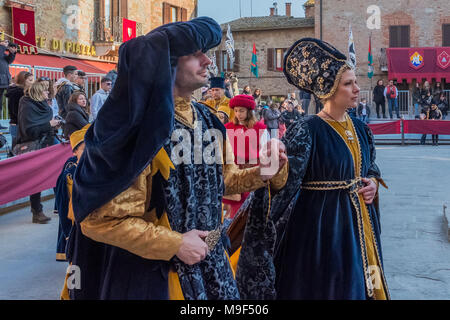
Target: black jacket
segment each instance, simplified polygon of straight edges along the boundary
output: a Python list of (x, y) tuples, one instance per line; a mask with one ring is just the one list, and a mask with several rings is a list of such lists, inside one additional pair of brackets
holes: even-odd
[(19, 103), (20, 99), (24, 96), (24, 89), (21, 87), (14, 85), (8, 87), (7, 91), (6, 96), (8, 99), (8, 108), (10, 120), (10, 124), (17, 124), (18, 122), (18, 117)]
[(65, 119), (67, 114), (67, 108), (68, 102), (70, 98), (74, 91), (74, 89), (73, 85), (69, 82), (65, 82), (58, 87), (56, 96), (55, 97), (57, 101), (59, 109), (59, 115), (63, 118)]
[(87, 112), (79, 105), (75, 103), (70, 103), (67, 107), (67, 114), (65, 119), (66, 121), (63, 131), (66, 138), (69, 138), (71, 134), (75, 131), (79, 130), (89, 123), (89, 116)]
[[(363, 108), (364, 107), (362, 103), (359, 103), (357, 109), (357, 114), (360, 118), (362, 116), (362, 112)], [(369, 119), (370, 116), (370, 108), (366, 103), (366, 114)]]
[(27, 96), (23, 96), (19, 101), (18, 124), (18, 132), (17, 143), (23, 143), (39, 139), (46, 136), (46, 144), (51, 145), (53, 144), (54, 135), (54, 131), (50, 124), (50, 121), (53, 116), (53, 111), (46, 101), (42, 101), (38, 102), (33, 100)]
[(442, 113), (442, 114), (446, 116), (448, 114), (449, 104), (447, 100), (447, 99), (442, 100), (438, 99), (440, 100), (436, 103), (439, 109)]
[[(7, 51), (7, 48), (1, 45), (0, 46), (0, 89), (3, 89), (8, 88), (9, 85), (11, 80), (11, 76), (9, 72), (9, 65), (14, 62), (15, 56), (17, 54)], [(9, 55), (6, 53), (9, 52)]]
[(377, 103), (381, 103), (381, 104), (385, 103), (385, 98), (384, 94), (385, 86), (381, 85), (377, 85), (373, 90), (373, 101), (375, 101)]
[(422, 102), (422, 90), (419, 88), (414, 88), (412, 98), (413, 96), (413, 101), (414, 105), (416, 103), (421, 104)]
[(438, 108), (434, 110), (430, 108), (428, 111), (427, 115), (427, 119), (439, 120), (442, 119), (442, 114), (440, 110)]

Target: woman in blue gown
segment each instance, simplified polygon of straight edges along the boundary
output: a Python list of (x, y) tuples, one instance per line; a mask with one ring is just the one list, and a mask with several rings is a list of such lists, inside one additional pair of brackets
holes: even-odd
[(283, 139), (289, 157), (289, 176), (285, 187), (275, 195), (268, 189), (256, 190), (237, 214), (249, 213), (237, 270), (237, 278), (241, 299), (389, 299), (389, 292), (384, 275), (380, 239), (380, 214), (378, 208), (378, 185), (384, 183), (379, 169), (375, 163), (375, 151), (373, 135), (366, 124), (347, 115), (346, 109), (356, 106), (359, 90), (354, 71), (344, 55), (329, 44), (316, 39), (306, 38), (298, 41), (287, 51), (284, 62), (284, 72), (289, 82), (298, 88), (315, 94), (324, 104), (323, 111), (290, 126)]

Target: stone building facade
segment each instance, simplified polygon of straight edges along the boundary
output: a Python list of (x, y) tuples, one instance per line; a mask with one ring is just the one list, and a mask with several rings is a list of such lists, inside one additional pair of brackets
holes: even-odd
[[(443, 47), (443, 25), (450, 24), (450, 0), (432, 0), (428, 1), (412, 0), (393, 1), (385, 0), (378, 1), (364, 0), (340, 0), (338, 1), (322, 1), (322, 32), (323, 40), (330, 42), (340, 50), (346, 53), (348, 52), (348, 42), (349, 26), (351, 22), (356, 50), (358, 79), (363, 90), (369, 90), (371, 86), (370, 80), (367, 75), (368, 69), (368, 47), (370, 33), (372, 37), (372, 52), (374, 60), (374, 68), (373, 87), (377, 79), (388, 80), (385, 49), (390, 47), (390, 26), (409, 26), (409, 39), (410, 47)], [(314, 0), (314, 11), (316, 24), (315, 31), (315, 36), (319, 38), (321, 21), (320, 10), (321, 0)], [(405, 89), (411, 88), (414, 84), (407, 84), (400, 79), (396, 79), (400, 88)], [(449, 84), (445, 84), (449, 90)], [(376, 7), (372, 7), (375, 3)]]
[[(220, 46), (216, 50), (215, 54), (218, 68), (222, 72), (233, 72), (237, 74), (239, 81), (239, 89), (249, 84), (252, 89), (260, 88), (263, 96), (272, 99), (276, 99), (296, 91), (296, 88), (288, 84), (282, 71), (282, 62), (285, 51), (297, 40), (304, 37), (314, 37), (314, 18), (297, 18), (290, 16), (290, 7), (286, 7), (288, 15), (275, 15), (275, 12), (267, 10), (273, 14), (266, 17), (241, 18), (222, 25), (223, 33), (223, 40)], [(235, 50), (236, 60), (233, 66), (227, 61), (225, 44), (228, 25), (230, 25), (235, 44)], [(255, 43), (258, 63), (258, 79), (251, 71), (251, 66), (253, 45)]]
[[(236, 47), (240, 54), (239, 68), (234, 69), (241, 80), (239, 84), (240, 89), (249, 83), (252, 88), (260, 87), (264, 94), (275, 96), (285, 95), (294, 89), (286, 83), (281, 72), (268, 71), (268, 48), (288, 48), (297, 40), (303, 37), (312, 37), (321, 38), (330, 43), (347, 55), (348, 51), (349, 27), (351, 23), (356, 51), (358, 81), (362, 91), (361, 96), (371, 101), (372, 97), (371, 91), (379, 78), (386, 83), (389, 76), (386, 49), (392, 47), (392, 27), (406, 27), (408, 31), (405, 47), (450, 47), (450, 0), (432, 0), (428, 1), (412, 0), (391, 1), (387, 0), (374, 1), (370, 0), (342, 0), (324, 1), (321, 5), (321, 0), (308, 0), (304, 2), (305, 18), (294, 18), (284, 14), (275, 15), (273, 9), (268, 8), (268, 17), (242, 18), (222, 25), (225, 41), (228, 23), (230, 24)], [(256, 78), (249, 73), (253, 42), (257, 48), (260, 77)], [(370, 35), (372, 49), (374, 73), (372, 80), (368, 76), (368, 49)], [(395, 79), (399, 90), (411, 91), (416, 82), (408, 83), (403, 79)], [(406, 93), (403, 112), (407, 113), (411, 103), (411, 96)], [(441, 79), (433, 79), (433, 84), (440, 81), (445, 89), (450, 90), (450, 84)], [(221, 61), (217, 61), (220, 68), (225, 69)], [(218, 50), (225, 50), (224, 41)], [(297, 26), (287, 27), (291, 22)], [(286, 8), (286, 12), (290, 12), (290, 8)]]

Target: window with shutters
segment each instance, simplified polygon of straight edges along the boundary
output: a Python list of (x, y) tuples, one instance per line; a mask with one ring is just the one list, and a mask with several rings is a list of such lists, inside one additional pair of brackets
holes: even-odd
[(187, 21), (187, 9), (180, 7), (175, 6), (168, 3), (163, 3), (163, 24), (182, 21)]
[(229, 72), (233, 71), (234, 72), (238, 72), (239, 70), (239, 50), (235, 50), (234, 55), (234, 61), (232, 64), (229, 58), (228, 53), (225, 49), (224, 51), (222, 51), (216, 52), (217, 66), (220, 72)]
[(400, 47), (410, 47), (410, 26), (408, 25), (406, 26), (390, 26), (389, 29), (389, 40), (390, 46), (391, 48)]
[(442, 46), (445, 47), (450, 47), (450, 24), (443, 24), (442, 29), (442, 37), (443, 35), (442, 42)]
[(94, 3), (95, 27), (95, 36), (97, 41), (111, 41), (113, 37), (115, 41), (120, 41), (117, 36), (121, 34), (122, 30), (121, 22), (123, 18), (127, 18), (128, 14), (128, 0), (95, 0)]

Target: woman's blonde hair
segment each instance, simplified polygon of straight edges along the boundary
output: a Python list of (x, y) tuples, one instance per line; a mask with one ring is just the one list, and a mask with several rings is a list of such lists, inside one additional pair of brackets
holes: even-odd
[(44, 96), (44, 92), (49, 90), (48, 85), (48, 83), (41, 82), (35, 81), (29, 89), (28, 89), (26, 94), (33, 100), (36, 101), (42, 101), (48, 99)]
[[(244, 124), (246, 128), (250, 129), (254, 127), (254, 126), (257, 121), (255, 117), (254, 113), (252, 110), (246, 109), (247, 111), (247, 116), (245, 120), (244, 121), (245, 124)], [(235, 116), (233, 121), (235, 125), (239, 125), (240, 123), (236, 116)]]

